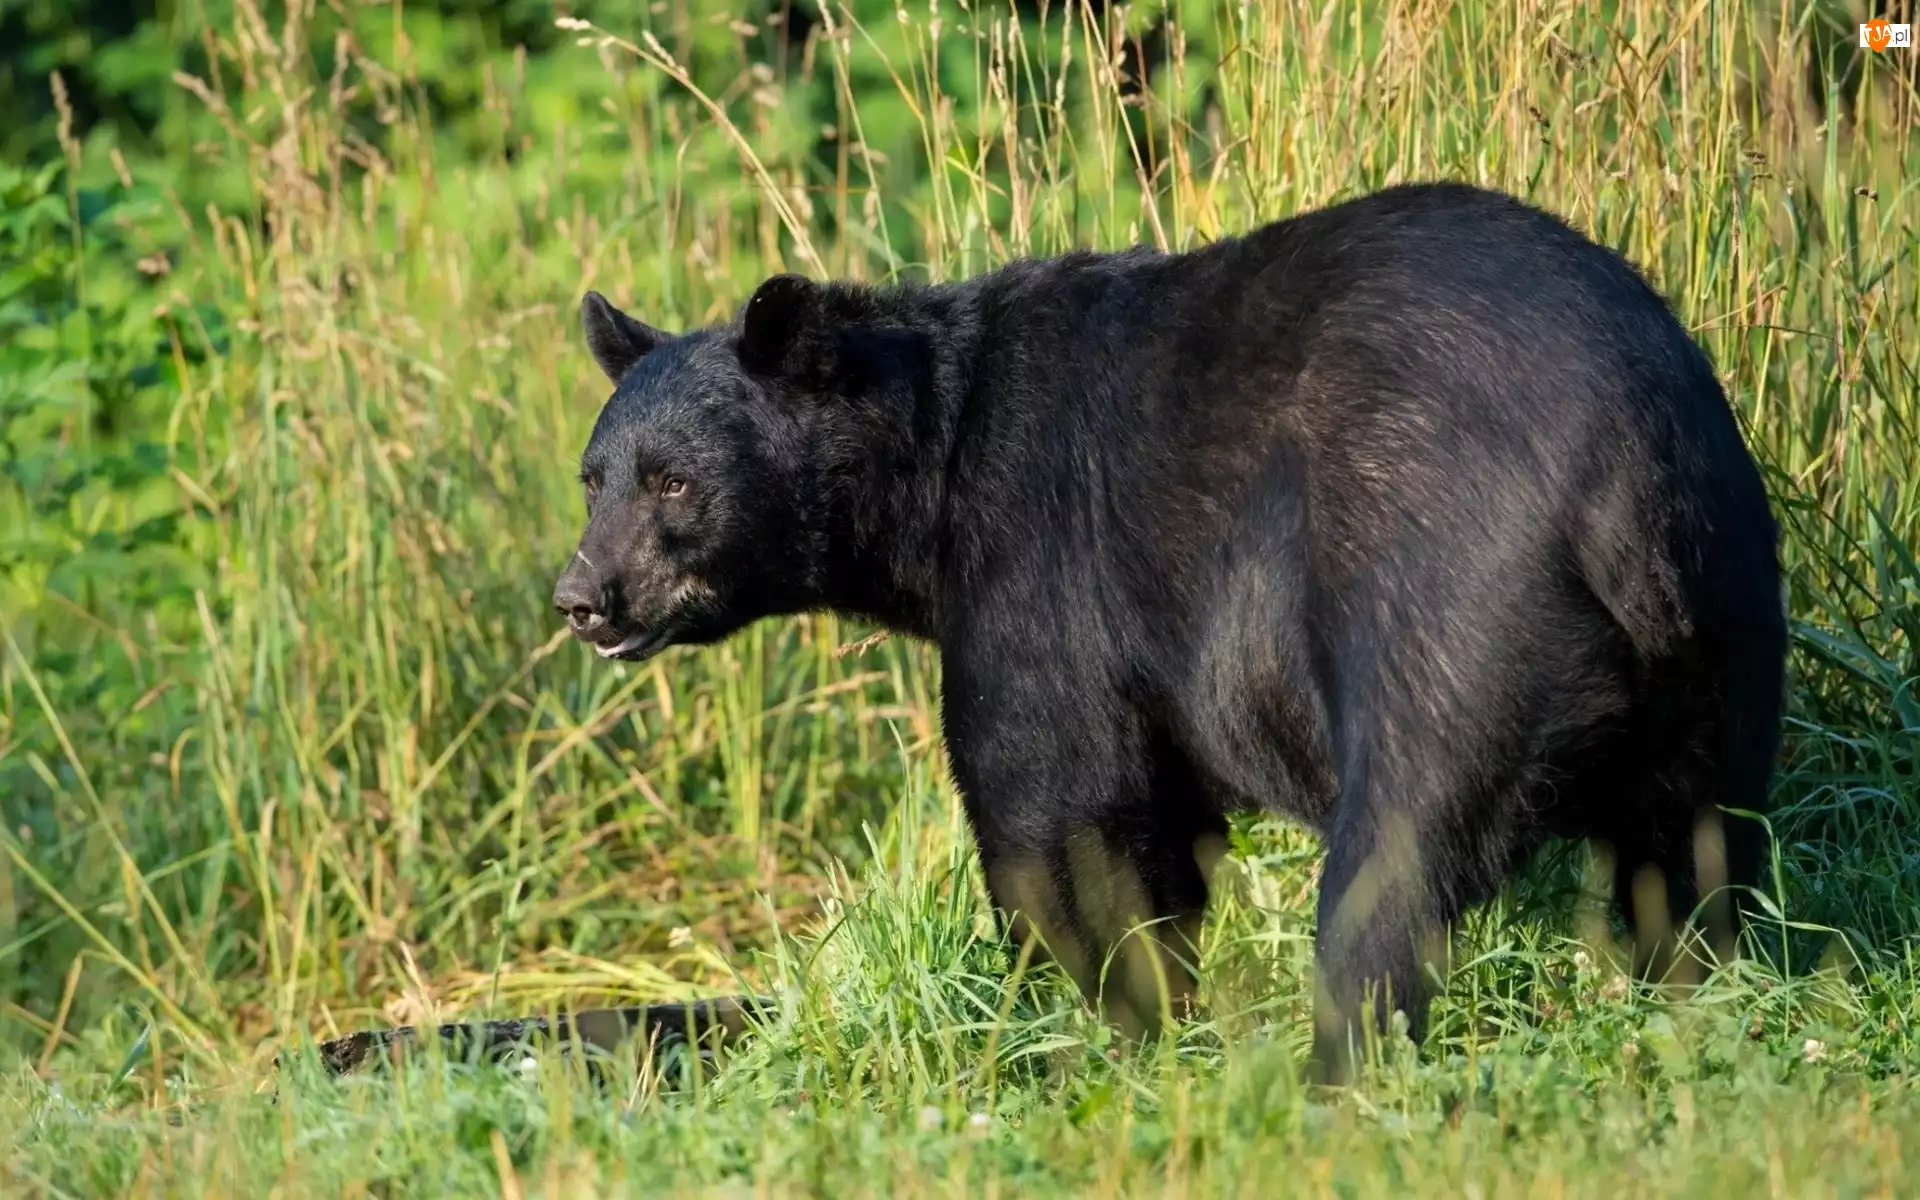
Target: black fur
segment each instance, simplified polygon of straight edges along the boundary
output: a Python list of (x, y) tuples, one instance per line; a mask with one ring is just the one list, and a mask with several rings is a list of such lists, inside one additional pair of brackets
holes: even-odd
[[(1764, 488), (1706, 357), (1633, 268), (1551, 217), (1506, 196), (1446, 184), (1397, 187), (1177, 256), (1143, 249), (1017, 263), (956, 285), (878, 289), (781, 277), (766, 283), (734, 324), (671, 338), (633, 359), (596, 296), (585, 307), (589, 340), (616, 385), (582, 461), (593, 498), (587, 530), (555, 601), (603, 651), (638, 658), (673, 643), (712, 641), (761, 616), (818, 608), (860, 614), (940, 646), (944, 732), (994, 898), (1128, 1028), (1141, 1029), (1191, 993), (1180, 936), (1126, 937), (1136, 919), (1195, 932), (1228, 812), (1265, 807), (1309, 822), (1328, 842), (1319, 913), (1317, 1062), (1344, 1078), (1356, 1036), (1404, 1007), (1418, 1037), (1431, 984), (1421, 969), (1453, 919), (1488, 895), (1549, 834), (1605, 839), (1648, 964), (1664, 960), (1678, 922), (1707, 887), (1756, 883), (1761, 857), (1751, 821), (1713, 819), (1716, 806), (1762, 810), (1778, 735), (1785, 640), (1775, 529)], [(1723, 941), (1737, 920), (1724, 902), (1708, 906)]]

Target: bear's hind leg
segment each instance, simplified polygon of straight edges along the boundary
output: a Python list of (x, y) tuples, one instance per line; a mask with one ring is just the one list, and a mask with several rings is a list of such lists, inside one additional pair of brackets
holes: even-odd
[(1434, 988), (1428, 976), (1444, 959), (1446, 938), (1462, 907), (1451, 898), (1439, 865), (1428, 861), (1418, 832), (1402, 814), (1367, 812), (1340, 823), (1330, 837), (1317, 906), (1315, 1024), (1312, 1075), (1321, 1082), (1344, 1086), (1356, 1077), (1370, 1040), (1388, 1035), (1393, 1011), (1405, 1012), (1409, 1034), (1418, 1043), (1424, 1032), (1427, 1006)]
[(1428, 1004), (1444, 971), (1452, 927), (1464, 911), (1491, 896), (1513, 864), (1536, 845), (1538, 831), (1523, 816), (1528, 777), (1519, 763), (1475, 786), (1460, 781), (1473, 777), (1442, 753), (1416, 767), (1382, 754), (1348, 781), (1329, 830), (1317, 908), (1315, 1025), (1313, 1075), (1322, 1082), (1346, 1084), (1356, 1076), (1369, 1040), (1388, 1035), (1393, 1011), (1405, 1013), (1408, 1034), (1417, 1045), (1424, 1039)]
[(1779, 737), (1783, 633), (1764, 627), (1741, 637), (1727, 637), (1650, 666), (1631, 741), (1612, 774), (1619, 780), (1611, 829), (1600, 830), (1615, 854), (1615, 902), (1633, 930), (1635, 970), (1642, 978), (1686, 982), (1707, 965), (1683, 949), (1689, 917), (1716, 959), (1724, 961), (1736, 953), (1742, 925), (1753, 915), (1753, 892), (1763, 884), (1767, 854), (1765, 825), (1728, 809), (1765, 814)]
[(1630, 928), (1635, 975), (1653, 982), (1695, 983), (1707, 964), (1689, 949), (1689, 930), (1703, 940), (1714, 959), (1724, 962), (1737, 951), (1738, 937), (1750, 909), (1752, 891), (1762, 883), (1765, 855), (1764, 830), (1757, 821), (1722, 811), (1721, 804), (1763, 812), (1758, 803), (1740, 801), (1729, 790), (1718, 763), (1691, 754), (1686, 761), (1668, 761), (1649, 767), (1635, 786), (1641, 818), (1611, 839), (1616, 904)]

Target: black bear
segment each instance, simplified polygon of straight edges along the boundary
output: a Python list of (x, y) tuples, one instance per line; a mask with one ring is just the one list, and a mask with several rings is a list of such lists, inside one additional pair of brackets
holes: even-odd
[(1763, 484), (1708, 360), (1634, 267), (1551, 216), (1514, 198), (1458, 184), (1397, 186), (1177, 255), (1145, 248), (1017, 262), (959, 284), (875, 287), (778, 275), (762, 284), (732, 323), (676, 336), (648, 327), (589, 292), (581, 314), (590, 351), (615, 385), (581, 461), (589, 524), (552, 600), (600, 655), (634, 661), (674, 644), (712, 642), (758, 618), (815, 609), (860, 615), (939, 646), (943, 731), (991, 891), (1014, 939), (1032, 935), (1123, 1028), (1141, 1030), (1191, 999), (1190, 951), (1229, 812), (1272, 809), (1314, 826), (1328, 846), (1318, 907), (1315, 1065), (1346, 1079), (1358, 1045), (1402, 1009), (1419, 1037), (1441, 936), (1550, 835), (1603, 839), (1614, 855), (1617, 895), (1647, 964), (1663, 959), (1697, 903), (1723, 947), (1763, 857), (1753, 821), (1719, 819), (1720, 808), (1763, 810), (1779, 733), (1786, 637), (1775, 526)]

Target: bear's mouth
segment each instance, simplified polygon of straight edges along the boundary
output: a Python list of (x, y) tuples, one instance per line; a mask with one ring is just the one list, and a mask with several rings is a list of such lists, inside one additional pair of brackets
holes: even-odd
[(638, 662), (653, 656), (668, 646), (672, 638), (672, 627), (666, 627), (658, 630), (634, 632), (619, 640), (605, 643), (594, 643), (594, 651), (600, 658), (630, 662)]

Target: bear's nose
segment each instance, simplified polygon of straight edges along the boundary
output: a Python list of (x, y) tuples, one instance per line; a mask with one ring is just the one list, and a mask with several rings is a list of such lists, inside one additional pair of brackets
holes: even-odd
[(553, 603), (556, 609), (566, 616), (573, 631), (580, 635), (590, 634), (606, 624), (604, 587), (572, 568), (562, 574), (553, 596)]

